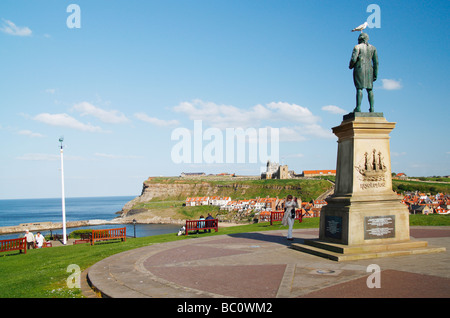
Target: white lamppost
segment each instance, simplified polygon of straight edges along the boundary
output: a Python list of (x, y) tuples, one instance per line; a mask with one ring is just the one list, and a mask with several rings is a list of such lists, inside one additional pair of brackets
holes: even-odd
[(64, 178), (63, 156), (63, 143), (62, 145), (64, 138), (62, 137), (58, 139), (61, 144), (60, 150), (61, 160), (61, 174), (62, 194), (62, 213), (63, 233), (63, 243), (65, 246), (67, 242), (66, 239), (66, 222), (65, 207)]

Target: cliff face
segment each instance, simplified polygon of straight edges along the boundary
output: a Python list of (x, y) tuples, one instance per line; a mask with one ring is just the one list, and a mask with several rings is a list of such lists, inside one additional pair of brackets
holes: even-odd
[(122, 210), (122, 216), (124, 216), (138, 204), (147, 202), (152, 200), (157, 201), (184, 201), (187, 197), (208, 196), (227, 196), (232, 198), (232, 200), (241, 199), (247, 199), (266, 196), (283, 198), (289, 194), (302, 198), (305, 202), (316, 198), (321, 194), (331, 188), (332, 184), (325, 180), (261, 180), (255, 178), (241, 179), (236, 178), (214, 179), (203, 178), (199, 179), (175, 178), (150, 178), (143, 183), (142, 194), (126, 204)]
[(142, 192), (140, 196), (127, 203), (123, 208), (122, 211), (127, 212), (132, 209), (135, 204), (151, 201), (152, 199), (171, 200), (184, 200), (188, 197), (203, 196), (231, 196), (232, 193), (245, 193), (245, 189), (251, 186), (240, 184), (220, 185), (212, 184), (207, 182), (193, 183), (171, 183), (167, 184), (163, 183), (150, 183), (144, 182)]

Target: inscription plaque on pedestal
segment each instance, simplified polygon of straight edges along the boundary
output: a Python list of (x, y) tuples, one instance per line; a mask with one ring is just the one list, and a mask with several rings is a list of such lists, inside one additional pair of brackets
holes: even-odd
[(364, 239), (372, 239), (395, 238), (395, 215), (389, 215), (385, 216), (368, 216), (364, 218)]
[(329, 215), (325, 217), (326, 228), (325, 229), (325, 235), (328, 237), (337, 239), (341, 239), (342, 231), (342, 217), (336, 216), (331, 216)]

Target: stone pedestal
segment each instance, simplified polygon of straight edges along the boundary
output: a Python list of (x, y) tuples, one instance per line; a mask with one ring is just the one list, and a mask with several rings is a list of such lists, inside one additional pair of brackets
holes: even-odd
[(389, 134), (395, 127), (395, 123), (388, 122), (381, 113), (357, 113), (344, 119), (341, 125), (333, 128), (333, 132), (338, 138), (337, 172), (334, 195), (327, 200), (327, 205), (321, 210), (320, 234), (319, 238), (324, 241), (349, 245), (362, 244), (375, 244), (381, 242), (396, 242), (409, 240), (409, 212), (406, 206), (400, 202), (401, 198), (393, 192), (392, 188)]
[[(395, 127), (395, 123), (388, 122), (381, 113), (351, 113), (343, 117), (342, 123), (338, 126), (333, 128), (333, 132), (338, 138), (338, 147), (335, 192), (332, 196), (326, 199), (327, 205), (321, 209), (320, 222), (319, 241), (311, 242), (305, 242), (309, 250), (313, 249), (315, 254), (338, 260), (360, 258), (368, 258), (393, 255), (414, 249), (417, 254), (421, 250), (431, 252), (427, 247), (427, 242), (410, 240), (409, 231), (409, 212), (406, 206), (401, 203), (401, 198), (392, 189), (391, 168), (389, 134)], [(334, 253), (351, 254), (352, 257), (335, 257)], [(294, 248), (305, 250), (305, 245), (293, 244)]]

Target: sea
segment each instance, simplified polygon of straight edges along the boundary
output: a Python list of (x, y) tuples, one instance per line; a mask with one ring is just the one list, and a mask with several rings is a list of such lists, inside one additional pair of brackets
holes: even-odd
[[(9, 226), (16, 226), (23, 223), (30, 223), (47, 222), (62, 223), (62, 203), (61, 198), (44, 198), (40, 199), (16, 199), (0, 200), (0, 227)], [(115, 213), (121, 211), (123, 206), (128, 202), (135, 198), (135, 196), (114, 196), (112, 197), (95, 197), (65, 198), (65, 207), (66, 221), (95, 220), (103, 220), (110, 221), (119, 215)], [(127, 236), (135, 237), (142, 237), (162, 234), (177, 233), (180, 227), (179, 225), (169, 224), (108, 224), (71, 228), (66, 228), (67, 234), (79, 229), (104, 229), (122, 227), (127, 227)], [(24, 233), (17, 233), (13, 234), (6, 234), (0, 235), (0, 240), (23, 237)], [(48, 231), (40, 231), (44, 236), (50, 234), (62, 234), (62, 229)]]

